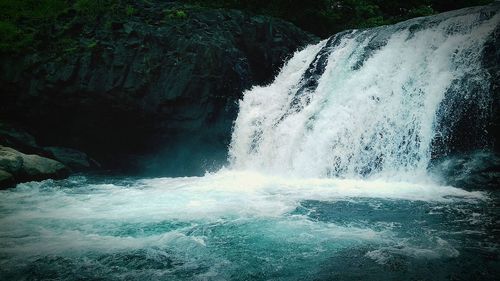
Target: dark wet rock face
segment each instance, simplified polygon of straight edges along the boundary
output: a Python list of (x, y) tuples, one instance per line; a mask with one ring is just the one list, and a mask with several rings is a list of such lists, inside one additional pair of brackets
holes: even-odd
[(199, 174), (225, 163), (232, 125), (237, 113), (237, 103), (243, 91), (253, 85), (270, 83), (285, 59), (301, 46), (317, 41), (314, 37), (281, 20), (258, 16), (253, 16), (237, 11), (209, 10), (194, 9), (186, 11), (187, 17), (167, 18), (164, 11), (172, 4), (165, 3), (141, 11), (124, 21), (111, 21), (93, 28), (75, 25), (72, 32), (76, 32), (76, 47), (61, 51), (41, 50), (35, 54), (14, 57), (4, 55), (0, 61), (0, 87), (3, 91), (0, 106), (0, 119), (17, 122), (34, 135), (41, 146), (71, 147), (83, 151), (102, 164), (104, 168), (143, 169), (163, 174), (176, 175)]
[(36, 142), (35, 138), (30, 134), (24, 130), (13, 124), (6, 123), (0, 121), (0, 145), (11, 147), (15, 148), (26, 153), (44, 154), (43, 148), (40, 147)]
[(490, 76), (491, 85), (490, 85), (493, 98), (491, 102), (491, 111), (492, 121), (487, 125), (486, 129), (491, 137), (495, 151), (500, 154), (500, 79), (500, 26), (498, 26), (486, 44), (483, 52), (483, 66), (488, 72)]
[(434, 160), (429, 169), (431, 172), (441, 179), (441, 183), (452, 186), (470, 189), (487, 189), (496, 190), (500, 185), (500, 154), (494, 152), (490, 150), (478, 150), (442, 158)]
[(85, 153), (74, 149), (62, 147), (46, 147), (44, 150), (50, 153), (50, 157), (64, 164), (70, 168), (76, 171), (83, 171), (88, 170), (93, 168), (97, 168), (101, 165), (99, 163), (92, 159)]
[[(442, 118), (437, 121), (437, 130), (442, 134), (434, 138), (434, 158), (456, 154), (466, 154), (472, 151), (488, 148), (498, 154), (500, 150), (500, 121), (499, 117), (500, 95), (500, 27), (497, 22), (497, 27), (485, 43), (481, 56), (481, 73), (473, 73), (460, 79), (455, 80), (445, 94), (446, 98), (441, 105), (439, 114)], [(485, 9), (480, 16), (485, 19), (490, 19), (498, 9), (499, 5), (496, 3), (488, 6), (492, 9)], [(465, 94), (465, 99), (459, 102), (449, 97)], [(474, 75), (481, 78), (475, 80)]]
[(299, 97), (305, 92), (311, 92), (315, 91), (319, 84), (319, 80), (323, 74), (325, 70), (328, 63), (328, 59), (331, 52), (334, 48), (338, 46), (343, 38), (348, 37), (353, 32), (349, 31), (345, 31), (330, 37), (311, 63), (301, 79), (300, 83), (301, 87), (300, 88), (295, 95), (294, 99), (292, 101), (292, 106), (297, 105)]
[(13, 175), (3, 170), (0, 170), (0, 189), (15, 185), (15, 181)]

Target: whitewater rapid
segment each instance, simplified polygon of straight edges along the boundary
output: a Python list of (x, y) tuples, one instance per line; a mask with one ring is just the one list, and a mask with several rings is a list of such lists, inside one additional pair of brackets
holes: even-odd
[[(499, 5), (466, 9), (374, 29), (347, 31), (299, 51), (287, 62), (273, 83), (264, 87), (256, 87), (244, 93), (229, 149), (230, 166), (200, 177), (156, 178), (120, 178), (109, 176), (74, 176), (67, 179), (24, 183), (0, 192), (0, 280), (388, 280), (491, 280), (500, 275), (498, 191), (473, 186), (467, 190), (442, 184), (438, 167), (431, 173), (429, 166), (433, 155), (449, 151), (455, 125), (471, 106), (479, 113), (474, 119), (472, 147), (488, 147), (488, 134), (484, 129), (491, 112), (490, 76), (480, 62), (485, 43), (500, 23)], [(459, 166), (470, 168), (487, 157), (487, 152), (481, 151), (471, 165), (461, 161)], [(453, 166), (453, 159), (448, 159), (440, 166)]]
[[(298, 52), (288, 61), (272, 84), (247, 91), (240, 103), (229, 152), (233, 169), (252, 170), (275, 175), (314, 177), (370, 178), (396, 180), (418, 181), (427, 176), (427, 171), (433, 152), (446, 150), (454, 125), (465, 113), (460, 111), (472, 104), (479, 109), (473, 126), (467, 129), (485, 128), (491, 109), (489, 74), (482, 67), (482, 51), (487, 40), (499, 25), (500, 15), (492, 7), (466, 9), (428, 18), (419, 18), (392, 26), (363, 30), (346, 31)], [(487, 144), (486, 130), (479, 130), (470, 146)]]
[[(0, 207), (2, 225), (10, 227), (0, 229), (0, 255), (8, 253), (20, 255), (32, 253), (36, 249), (37, 254), (66, 254), (76, 251), (114, 251), (118, 249), (132, 249), (161, 244), (181, 234), (169, 231), (165, 234), (145, 231), (145, 226), (166, 222), (184, 230), (191, 225), (217, 224), (224, 222), (266, 220), (291, 223), (290, 227), (310, 227), (329, 232), (324, 235), (341, 236), (348, 240), (375, 239), (380, 234), (370, 228), (343, 227), (333, 224), (310, 225), (310, 218), (303, 214), (294, 214), (306, 201), (329, 202), (357, 201), (363, 198), (431, 202), (435, 204), (477, 203), (488, 199), (484, 192), (472, 192), (452, 187), (395, 182), (331, 179), (313, 179), (272, 177), (252, 172), (221, 171), (204, 177), (160, 178), (103, 182), (94, 182), (84, 177), (75, 177), (65, 181), (49, 181), (20, 184), (16, 189), (3, 192)], [(123, 224), (136, 225), (137, 229), (127, 229), (121, 234)], [(196, 243), (205, 244), (202, 234), (194, 239)], [(283, 226), (275, 225), (276, 231)]]

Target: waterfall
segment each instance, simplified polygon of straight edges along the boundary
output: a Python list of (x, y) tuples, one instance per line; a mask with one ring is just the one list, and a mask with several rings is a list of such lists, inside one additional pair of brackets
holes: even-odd
[(473, 129), (479, 133), (474, 140), (479, 145), (486, 145), (487, 133), (482, 133), (492, 110), (492, 100), (489, 73), (482, 68), (482, 52), (485, 44), (499, 26), (500, 16), (498, 2), (489, 6), (465, 9), (428, 17), (414, 19), (394, 25), (362, 30), (352, 30), (337, 34), (328, 39), (299, 51), (287, 62), (272, 84), (262, 87), (255, 87), (245, 93), (239, 104), (239, 114), (235, 122), (229, 153), (232, 168), (258, 171), (276, 174), (309, 177), (375, 178), (393, 177), (412, 179), (425, 176), (432, 154), (446, 152), (456, 122), (469, 112), (466, 108), (476, 107)]

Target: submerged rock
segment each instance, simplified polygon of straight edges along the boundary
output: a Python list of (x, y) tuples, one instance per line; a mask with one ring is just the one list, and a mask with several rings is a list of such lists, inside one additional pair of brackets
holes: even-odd
[(66, 166), (59, 162), (51, 159), (32, 154), (32, 155), (25, 154), (11, 148), (3, 146), (0, 146), (0, 187), (7, 187), (15, 183), (38, 180), (64, 178), (68, 176), (69, 172)]

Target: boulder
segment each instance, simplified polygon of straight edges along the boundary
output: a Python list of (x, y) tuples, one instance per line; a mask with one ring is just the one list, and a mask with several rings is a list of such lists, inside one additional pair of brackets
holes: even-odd
[(30, 155), (22, 153), (14, 149), (0, 145), (0, 171), (2, 171), (2, 186), (4, 186), (4, 181), (9, 184), (30, 181), (50, 179), (48, 178), (57, 179), (68, 177), (69, 171), (64, 164), (54, 160), (36, 155)]
[(23, 154), (18, 151), (8, 147), (0, 146), (0, 169), (1, 169), (8, 172), (12, 174), (18, 174), (22, 170), (23, 164), (23, 158), (24, 154)]
[(66, 167), (61, 163), (57, 161), (35, 155), (23, 155), (23, 167), (22, 173), (26, 178), (26, 180), (42, 180), (50, 178), (63, 178), (68, 175), (68, 171)]
[(94, 169), (99, 167), (99, 163), (92, 159), (85, 153), (75, 149), (63, 147), (50, 146), (46, 147), (40, 146), (32, 135), (25, 130), (16, 125), (4, 122), (0, 120), (0, 145), (6, 146), (25, 153), (34, 154), (59, 161), (76, 172), (87, 171), (90, 169)]

